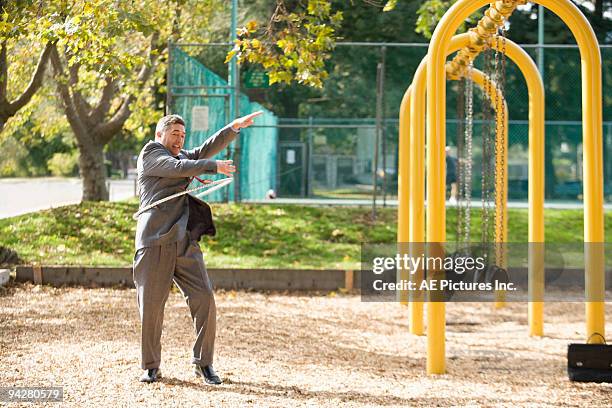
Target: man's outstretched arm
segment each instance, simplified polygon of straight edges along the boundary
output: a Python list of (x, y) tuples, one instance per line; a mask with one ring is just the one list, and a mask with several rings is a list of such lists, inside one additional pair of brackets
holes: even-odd
[(200, 146), (191, 150), (186, 151), (186, 155), (191, 159), (207, 159), (213, 157), (227, 147), (236, 137), (241, 129), (251, 126), (253, 123), (253, 119), (263, 113), (263, 111), (258, 111), (235, 120), (231, 123), (220, 130), (210, 137)]
[(185, 151), (187, 157), (194, 160), (211, 158), (223, 150), (235, 139), (239, 132), (233, 129), (232, 129), (231, 123), (218, 131), (203, 142), (203, 144), (193, 149)]

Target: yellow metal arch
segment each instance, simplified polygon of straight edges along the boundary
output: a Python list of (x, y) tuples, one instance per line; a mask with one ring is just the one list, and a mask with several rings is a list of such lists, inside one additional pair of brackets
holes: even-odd
[[(426, 58), (424, 58), (414, 76), (413, 82), (404, 95), (400, 109), (400, 128), (399, 137), (400, 153), (399, 168), (400, 182), (398, 186), (398, 242), (420, 243), (425, 241), (424, 178), (424, 152), (426, 77)], [(506, 52), (509, 58), (514, 61), (523, 74), (527, 83), (529, 98), (529, 153), (530, 193), (529, 210), (536, 222), (529, 224), (529, 242), (544, 242), (543, 206), (544, 198), (544, 87), (537, 68), (527, 53), (510, 40), (506, 40)], [(417, 298), (410, 303), (409, 316), (410, 333), (423, 335), (423, 299)], [(543, 259), (540, 251), (530, 256), (530, 276), (536, 277), (530, 284), (530, 290), (541, 289), (535, 294), (543, 293)], [(542, 335), (543, 308), (541, 302), (530, 306), (530, 335)], [(469, 41), (469, 34), (461, 34), (453, 37), (448, 52), (449, 54), (467, 45)], [(399, 220), (411, 219), (410, 228), (404, 228)], [(492, 43), (493, 48), (502, 49), (502, 44)], [(422, 279), (421, 271), (414, 280)], [(420, 253), (417, 248), (414, 253)], [(404, 183), (400, 180), (409, 180)], [(405, 154), (407, 148), (411, 149)]]
[[(591, 244), (586, 247), (585, 260), (586, 314), (586, 336), (605, 332), (603, 246), (592, 243), (602, 243), (604, 239), (603, 216), (602, 109), (601, 57), (597, 40), (591, 26), (577, 7), (568, 0), (539, 0), (535, 1), (557, 14), (569, 27), (576, 39), (580, 50), (582, 69), (583, 140), (584, 150), (584, 241)], [(427, 58), (427, 142), (427, 184), (428, 198), (426, 236), (427, 242), (446, 242), (445, 192), (444, 167), (445, 163), (445, 145), (446, 89), (444, 65), (452, 37), (462, 22), (481, 7), (489, 4), (489, 0), (458, 0), (446, 13), (436, 27), (429, 48)], [(441, 374), (445, 372), (445, 306), (443, 302), (431, 302), (428, 306), (428, 347), (427, 370), (428, 374)], [(510, 0), (503, 0), (504, 5), (518, 2)]]
[[(410, 160), (409, 155), (404, 156), (400, 153), (398, 164), (398, 210), (397, 231), (398, 253), (403, 254), (409, 252), (406, 246), (409, 241), (409, 233), (411, 226), (411, 222), (410, 215), (407, 209), (409, 198), (406, 193), (409, 187), (409, 178)], [(401, 102), (399, 114), (399, 135), (398, 148), (399, 152), (409, 151), (410, 147), (409, 123), (410, 111), (410, 103), (411, 85), (406, 91)], [(407, 271), (400, 269), (397, 272), (397, 278), (398, 282), (408, 280), (410, 277)], [(408, 304), (408, 291), (398, 291), (398, 300), (402, 304)]]

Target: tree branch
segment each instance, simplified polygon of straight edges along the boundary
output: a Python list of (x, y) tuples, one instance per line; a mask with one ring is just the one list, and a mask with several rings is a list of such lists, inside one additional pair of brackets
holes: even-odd
[[(120, 106), (113, 116), (106, 122), (99, 125), (94, 129), (94, 133), (99, 140), (104, 144), (108, 143), (116, 133), (120, 131), (124, 124), (131, 114), (131, 110), (130, 106), (136, 98), (134, 94), (130, 94), (125, 96)], [(148, 53), (147, 61), (143, 64), (137, 77), (137, 81), (139, 84), (139, 90), (141, 90), (150, 77), (156, 62), (158, 58), (159, 52), (165, 46), (159, 40), (159, 33), (155, 32), (152, 36), (150, 49)]]
[(82, 136), (88, 137), (88, 132), (86, 126), (79, 116), (77, 111), (69, 88), (65, 81), (66, 81), (66, 77), (56, 45), (53, 45), (50, 54), (50, 58), (57, 78), (56, 82), (57, 84), (57, 89), (61, 99), (62, 99), (66, 116), (78, 140)]
[(7, 95), (8, 73), (7, 48), (7, 44), (6, 40), (2, 42), (0, 50), (0, 100), (3, 103), (7, 101)]
[(117, 81), (110, 77), (106, 77), (106, 84), (103, 89), (101, 97), (99, 101), (96, 106), (92, 110), (89, 118), (90, 123), (101, 123), (104, 119), (104, 118), (108, 113), (111, 106), (112, 99), (117, 91)]
[(82, 95), (78, 89), (79, 76), (78, 73), (81, 64), (75, 64), (69, 67), (69, 85), (72, 92), (74, 104), (77, 111), (81, 119), (89, 125), (88, 120), (91, 113), (92, 108)]
[(33, 96), (43, 84), (44, 75), (51, 52), (54, 47), (51, 43), (47, 43), (39, 58), (36, 68), (28, 85), (22, 94), (9, 104), (9, 111), (12, 117), (14, 115), (30, 101)]

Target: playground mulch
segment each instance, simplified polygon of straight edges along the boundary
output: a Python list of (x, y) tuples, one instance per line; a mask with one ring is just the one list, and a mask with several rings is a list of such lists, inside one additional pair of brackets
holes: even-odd
[[(566, 357), (567, 343), (582, 340), (584, 306), (579, 303), (546, 304), (546, 338), (530, 338), (527, 334), (526, 304), (513, 304), (496, 311), (491, 304), (447, 304), (447, 374), (434, 377), (425, 375), (426, 338), (408, 334), (406, 307), (390, 303), (362, 303), (358, 294), (306, 294), (235, 292), (217, 292), (218, 329), (215, 367), (226, 383), (217, 387), (206, 386), (192, 374), (189, 359), (193, 332), (186, 305), (179, 293), (171, 293), (166, 307), (162, 363), (163, 381), (153, 384), (139, 384), (139, 326), (134, 289), (50, 288), (26, 284), (0, 289), (0, 386), (64, 386), (64, 406), (92, 407), (109, 406), (237, 406), (293, 407), (310, 406), (448, 406), (452, 405), (505, 406), (607, 406), (612, 400), (612, 384), (573, 384), (566, 379)], [(607, 304), (607, 316), (612, 318), (612, 306)]]

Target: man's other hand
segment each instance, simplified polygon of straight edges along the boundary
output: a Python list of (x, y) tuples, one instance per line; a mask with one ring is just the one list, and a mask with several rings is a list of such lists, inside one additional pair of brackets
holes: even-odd
[(218, 160), (216, 161), (217, 167), (217, 173), (227, 175), (225, 176), (231, 177), (236, 170), (236, 167), (232, 164), (234, 160)]
[(236, 131), (240, 130), (239, 129), (248, 127), (252, 125), (253, 125), (253, 119), (258, 116), (262, 115), (265, 112), (261, 111), (258, 111), (242, 117), (234, 120), (231, 125), (232, 129)]

